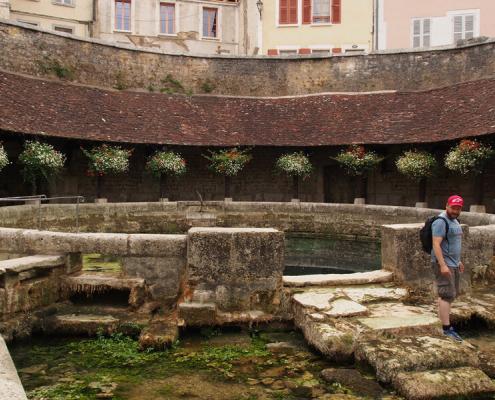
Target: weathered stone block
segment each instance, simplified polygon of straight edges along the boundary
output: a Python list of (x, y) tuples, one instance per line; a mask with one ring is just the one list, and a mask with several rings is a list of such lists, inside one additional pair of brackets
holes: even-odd
[(153, 300), (159, 301), (168, 306), (173, 305), (178, 298), (182, 279), (185, 272), (186, 259), (182, 257), (133, 257), (121, 257), (122, 269), (125, 275), (129, 277), (136, 277), (144, 279), (149, 292)]
[(268, 310), (278, 304), (278, 295), (282, 285), (282, 277), (284, 265), (284, 234), (274, 229), (264, 228), (191, 228), (188, 234), (187, 262), (188, 266), (188, 280), (187, 285), (193, 289), (208, 290), (215, 290), (216, 302), (221, 310), (230, 311), (239, 311), (253, 309)]
[(183, 319), (187, 325), (193, 326), (214, 325), (217, 319), (217, 306), (213, 303), (182, 303), (178, 305), (179, 314), (179, 318)]

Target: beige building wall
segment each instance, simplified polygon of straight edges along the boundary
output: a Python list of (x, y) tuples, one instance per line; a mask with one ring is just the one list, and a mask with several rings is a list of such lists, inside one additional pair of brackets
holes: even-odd
[(454, 28), (453, 19), (455, 15), (464, 15), (469, 14), (474, 16), (474, 37), (479, 36), (495, 37), (495, 0), (417, 0), (413, 1), (407, 0), (377, 0), (377, 19), (378, 49), (386, 49), (409, 48), (413, 47), (413, 19), (429, 19), (431, 25), (429, 29), (431, 36), (429, 40), (430, 47), (454, 44)]
[(89, 37), (91, 33), (91, 28), (93, 16), (93, 0), (10, 0), (10, 14), (9, 18), (14, 21), (28, 23), (49, 30), (59, 31), (69, 33), (83, 37)]
[[(131, 23), (130, 30), (124, 32), (117, 29), (115, 19), (115, 0), (99, 0), (96, 15), (95, 37), (114, 42), (139, 46), (159, 48), (171, 53), (188, 54), (221, 54), (242, 55), (254, 53), (257, 41), (256, 35), (257, 29), (257, 24), (253, 25), (252, 17), (255, 4), (252, 0), (223, 0), (213, 1), (191, 0), (169, 0), (163, 2), (175, 5), (175, 33), (169, 35), (160, 33), (160, 2), (156, 0), (131, 0)], [(216, 38), (206, 38), (202, 36), (203, 16), (204, 7), (218, 9), (218, 30)]]
[(356, 52), (366, 52), (371, 51), (373, 38), (373, 15), (374, 9), (373, 0), (341, 0), (341, 23), (335, 24), (302, 24), (302, 12), (303, 0), (298, 0), (298, 23), (291, 25), (279, 25), (279, 0), (264, 0), (264, 5), (262, 19), (263, 30), (262, 35), (262, 54), (276, 55), (274, 50), (283, 51), (298, 51), (305, 49), (318, 50), (322, 51), (326, 50), (345, 53)]

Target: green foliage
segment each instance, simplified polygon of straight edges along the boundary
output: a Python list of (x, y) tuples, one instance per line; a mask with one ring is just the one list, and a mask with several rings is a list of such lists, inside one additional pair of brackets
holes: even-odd
[(119, 146), (110, 146), (106, 144), (99, 145), (101, 146), (93, 147), (91, 150), (87, 150), (81, 147), (82, 152), (88, 157), (89, 166), (88, 167), (88, 175), (92, 176), (97, 175), (101, 176), (109, 174), (114, 174), (127, 172), (129, 168), (129, 159), (133, 150), (125, 149)]
[(118, 71), (115, 76), (115, 82), (114, 88), (118, 90), (124, 90), (128, 87), (125, 81), (125, 77), (123, 72), (122, 71)]
[(201, 85), (201, 90), (205, 93), (209, 93), (213, 92), (216, 87), (209, 79), (206, 79)]
[(396, 161), (396, 166), (399, 172), (404, 175), (413, 179), (418, 180), (422, 178), (429, 177), (433, 174), (437, 164), (435, 157), (431, 154), (425, 151), (412, 150), (404, 152)]
[(473, 173), (477, 174), (482, 173), (487, 161), (495, 155), (495, 151), (489, 146), (481, 143), (475, 140), (465, 140), (461, 140), (461, 141), (458, 145), (451, 149), (447, 154), (445, 158), (445, 166), (450, 170), (465, 175), (469, 173)]
[(338, 154), (334, 159), (344, 168), (349, 175), (362, 175), (376, 167), (383, 159), (383, 157), (379, 157), (375, 152), (366, 150), (364, 146), (356, 145), (352, 145)]
[(50, 73), (55, 74), (58, 78), (62, 79), (73, 80), (75, 73), (73, 68), (62, 64), (57, 60), (45, 57), (42, 61), (38, 61), (38, 64), (41, 71), (46, 74)]
[(202, 155), (210, 161), (209, 169), (220, 175), (231, 176), (236, 176), (252, 158), (250, 151), (252, 149), (239, 149), (236, 147), (233, 148), (225, 149), (215, 151), (209, 150), (210, 155)]
[(146, 164), (146, 169), (151, 172), (154, 176), (159, 178), (161, 175), (165, 175), (178, 176), (183, 175), (187, 170), (186, 166), (186, 162), (184, 158), (178, 153), (171, 151), (158, 151), (149, 158)]
[(278, 170), (285, 173), (290, 176), (297, 176), (305, 178), (309, 176), (312, 173), (313, 167), (308, 157), (303, 151), (297, 152), (284, 154), (278, 158), (275, 165)]
[(25, 181), (31, 183), (35, 187), (37, 178), (43, 178), (47, 180), (59, 173), (62, 169), (66, 160), (65, 156), (60, 152), (56, 151), (52, 145), (36, 141), (26, 141), (24, 144), (24, 149), (19, 156), (19, 163), (23, 166), (21, 171)]
[(171, 74), (167, 74), (165, 78), (160, 81), (163, 85), (163, 86), (160, 90), (161, 93), (174, 94), (178, 93), (181, 94), (187, 93), (184, 87), (180, 81), (174, 78)]

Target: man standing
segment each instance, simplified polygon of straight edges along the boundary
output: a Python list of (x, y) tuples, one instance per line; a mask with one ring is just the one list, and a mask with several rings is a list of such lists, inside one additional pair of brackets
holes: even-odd
[(459, 293), (460, 273), (464, 273), (464, 266), (460, 259), (463, 232), (460, 224), (457, 219), (460, 215), (463, 204), (463, 199), (457, 195), (453, 195), (448, 198), (446, 208), (432, 224), (432, 242), (433, 248), (431, 254), (432, 266), (435, 273), (438, 292), (438, 314), (443, 327), (443, 333), (447, 336), (457, 341), (462, 341), (462, 339), (450, 324), (450, 314), (451, 304)]

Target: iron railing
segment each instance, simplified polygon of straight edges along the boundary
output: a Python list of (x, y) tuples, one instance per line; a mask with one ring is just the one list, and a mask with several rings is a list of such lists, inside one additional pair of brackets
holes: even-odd
[(8, 197), (0, 198), (0, 203), (25, 203), (28, 201), (37, 201), (38, 208), (37, 217), (37, 229), (41, 231), (41, 221), (42, 203), (47, 201), (54, 200), (75, 200), (76, 232), (79, 232), (79, 204), (84, 203), (85, 199), (84, 196), (62, 196), (48, 197), (45, 195), (36, 195), (32, 196), (20, 196)]

